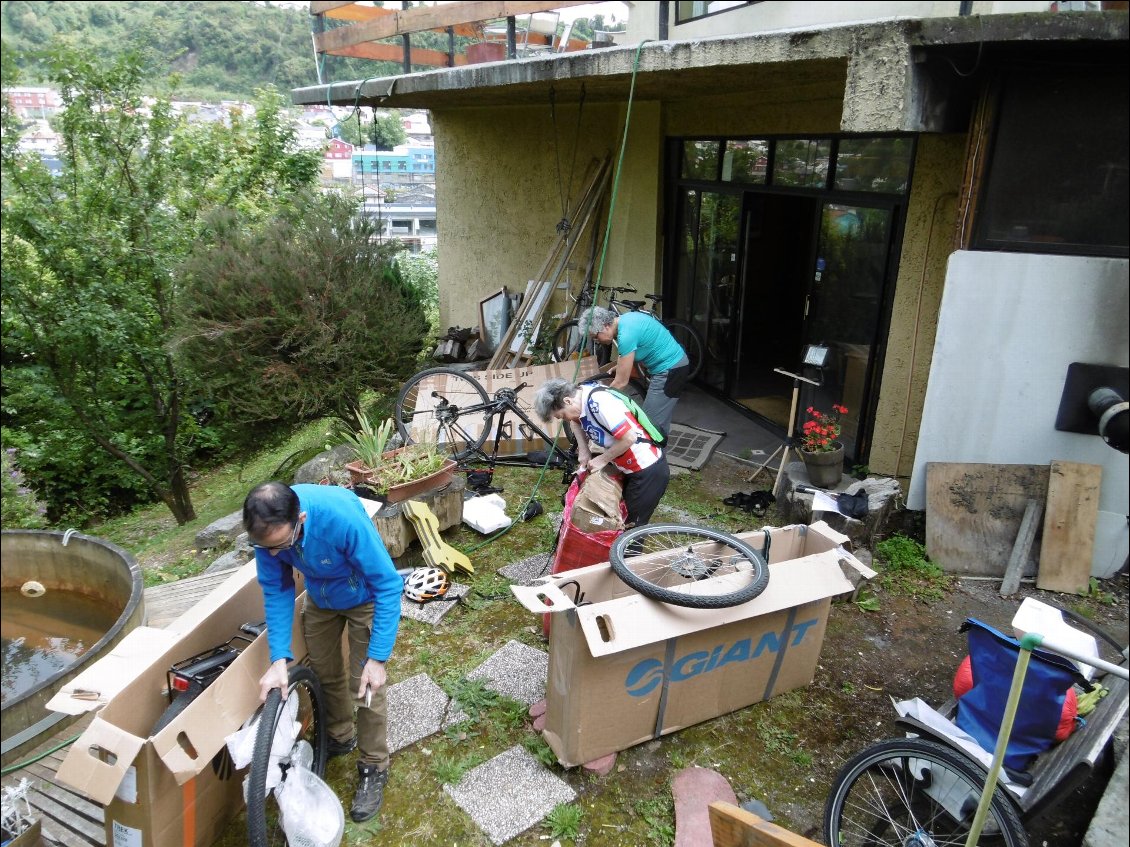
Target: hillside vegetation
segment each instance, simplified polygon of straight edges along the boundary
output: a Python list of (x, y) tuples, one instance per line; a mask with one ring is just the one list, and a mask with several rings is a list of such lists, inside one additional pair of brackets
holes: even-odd
[[(167, 59), (167, 70), (181, 75), (176, 90), (177, 97), (214, 101), (226, 99), (251, 100), (255, 90), (272, 83), (280, 92), (317, 83), (318, 76), (311, 44), (311, 16), (304, 10), (261, 5), (248, 2), (98, 2), (15, 2), (0, 5), (4, 50), (17, 51), (25, 84), (46, 84), (48, 69), (40, 53), (62, 38), (101, 53), (115, 53), (128, 43), (148, 47)], [(346, 80), (398, 72), (400, 65), (328, 56), (326, 68), (327, 79)]]

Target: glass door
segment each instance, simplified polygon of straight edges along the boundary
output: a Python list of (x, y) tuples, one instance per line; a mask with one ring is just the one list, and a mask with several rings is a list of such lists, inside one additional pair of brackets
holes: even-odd
[(842, 422), (842, 439), (847, 457), (865, 455), (867, 445), (860, 443), (861, 434), (869, 432), (867, 403), (875, 370), (875, 355), (882, 313), (895, 214), (892, 209), (823, 202), (821, 206), (818, 246), (805, 306), (804, 343), (826, 345), (830, 350), (825, 366), (820, 370), (821, 387), (802, 389), (797, 427), (806, 419), (804, 411), (809, 405), (828, 412), (833, 402), (848, 407)]

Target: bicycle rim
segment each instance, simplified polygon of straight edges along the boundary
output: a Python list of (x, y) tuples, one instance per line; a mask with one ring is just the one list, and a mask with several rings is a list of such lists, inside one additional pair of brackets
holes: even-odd
[[(908, 738), (880, 742), (854, 757), (840, 772), (827, 801), (825, 812), (826, 842), (839, 847), (948, 847), (965, 845), (984, 784), (985, 772), (963, 756), (944, 745), (922, 739)], [(1027, 847), (1027, 836), (1014, 806), (999, 787), (995, 792), (978, 845), (985, 847)]]
[(481, 384), (471, 376), (451, 368), (434, 368), (418, 373), (404, 384), (397, 398), (394, 411), (397, 428), (405, 443), (436, 442), (459, 461), (467, 452), (479, 449), (490, 434), (493, 414), (488, 408), (472, 413), (461, 411), (467, 407), (487, 404), (488, 397)]
[[(271, 759), (272, 745), (276, 730), (283, 716), (288, 712), (287, 701), (294, 699), (299, 729), (295, 744), (302, 740), (308, 742), (314, 752), (310, 770), (320, 777), (324, 775), (327, 753), (326, 719), (320, 682), (312, 670), (302, 666), (290, 668), (290, 683), (285, 701), (276, 688), (272, 690), (263, 706), (247, 783), (247, 821), (250, 847), (281, 847), (287, 843), (282, 827), (274, 791), (268, 793), (266, 787), (268, 775), (272, 767)], [(278, 763), (284, 777), (290, 766), (290, 759), (288, 754)]]
[(689, 378), (694, 379), (701, 370), (704, 356), (703, 343), (698, 333), (690, 324), (676, 320), (662, 322), (686, 353), (690, 364)]
[(696, 608), (724, 608), (749, 601), (763, 592), (769, 581), (769, 571), (761, 554), (742, 541), (726, 533), (704, 528), (675, 525), (644, 525), (625, 532), (616, 540), (610, 551), (610, 564), (621, 580), (645, 596), (674, 605)]
[(560, 325), (555, 334), (551, 351), (551, 356), (556, 363), (575, 359), (585, 354), (584, 345), (584, 336), (579, 325), (576, 320), (570, 320)]

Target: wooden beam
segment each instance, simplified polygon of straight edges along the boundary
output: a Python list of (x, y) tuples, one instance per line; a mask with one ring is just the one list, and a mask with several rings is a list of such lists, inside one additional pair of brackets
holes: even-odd
[[(335, 55), (381, 61), (401, 62), (403, 58), (403, 46), (385, 43), (366, 43), (343, 48), (334, 51), (329, 55)], [(412, 47), (410, 60), (413, 65), (444, 67), (448, 66), (448, 56), (446, 52)], [(467, 65), (466, 56), (458, 53), (455, 57), (455, 65)]]
[(399, 35), (489, 20), (530, 14), (584, 4), (591, 0), (557, 0), (553, 3), (536, 0), (474, 0), (470, 2), (453, 3), (440, 6), (412, 8), (315, 35), (315, 49), (319, 52), (329, 52), (352, 45)]
[[(348, 1), (343, 3), (333, 2), (311, 3), (310, 8), (310, 14), (323, 14), (327, 18), (360, 22), (397, 14), (397, 10), (368, 6), (362, 6)], [(481, 26), (468, 23), (453, 26), (455, 36), (476, 37), (481, 35)], [(315, 6), (326, 6), (331, 7), (322, 12), (316, 11)], [(445, 28), (438, 28), (439, 31), (445, 31)]]
[(720, 801), (710, 803), (709, 812), (712, 837), (714, 847), (822, 847), (819, 843), (791, 832), (763, 819), (758, 816), (732, 804)]

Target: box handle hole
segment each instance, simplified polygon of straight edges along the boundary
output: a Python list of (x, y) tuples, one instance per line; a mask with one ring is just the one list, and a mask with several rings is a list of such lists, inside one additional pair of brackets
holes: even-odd
[(195, 760), (198, 758), (198, 754), (195, 748), (184, 731), (180, 731), (177, 736), (177, 742), (180, 747), (191, 759)]
[(599, 615), (594, 618), (601, 638), (604, 643), (609, 643), (615, 638), (610, 619), (607, 615)]

